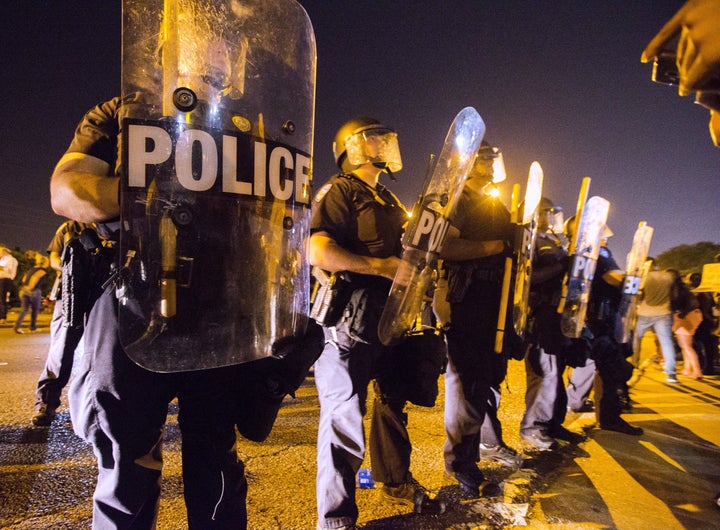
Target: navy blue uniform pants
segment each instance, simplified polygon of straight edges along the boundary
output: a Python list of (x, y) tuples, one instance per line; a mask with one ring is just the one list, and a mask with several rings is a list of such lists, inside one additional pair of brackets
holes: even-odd
[(83, 326), (75, 327), (68, 327), (64, 325), (63, 306), (62, 300), (58, 299), (55, 303), (52, 320), (50, 326), (50, 345), (45, 366), (39, 378), (36, 393), (36, 405), (46, 404), (52, 409), (56, 409), (60, 404), (60, 397), (63, 389), (68, 382), (72, 371), (75, 351), (83, 335)]
[(481, 427), (488, 411), (488, 403), (495, 403), (496, 397), (493, 388), (498, 388), (506, 374), (507, 364), (505, 357), (494, 352), (494, 348), (501, 288), (500, 282), (473, 281), (461, 302), (451, 302), (451, 324), (447, 335), (448, 355), (461, 386), (463, 403), (456, 403), (446, 410), (445, 426), (448, 436), (445, 446), (445, 464), (448, 471), (460, 471), (475, 466), (478, 459)]
[(317, 446), (317, 473), (316, 490), (319, 528), (335, 528), (356, 523), (358, 510), (355, 500), (355, 477), (364, 458), (366, 446), (363, 419), (366, 412), (367, 386), (375, 378), (373, 409), (369, 444), (373, 477), (376, 481), (388, 484), (402, 483), (409, 479), (410, 456), (412, 448), (407, 431), (407, 416), (404, 412), (405, 400), (394, 392), (398, 375), (392, 359), (392, 349), (356, 342), (341, 330), (324, 329), (326, 344), (325, 349), (315, 364), (315, 377), (320, 403), (320, 417)]
[(596, 401), (595, 406), (597, 419), (601, 426), (617, 423), (622, 412), (622, 406), (620, 398), (626, 387), (626, 383), (632, 375), (633, 367), (626, 359), (626, 346), (619, 344), (610, 335), (600, 335), (594, 339), (592, 349), (592, 357), (596, 363), (598, 376), (595, 382), (595, 391)]
[(158, 373), (145, 370), (131, 361), (123, 351), (118, 338), (115, 297), (106, 293), (100, 297), (90, 313), (85, 332), (85, 354), (70, 390), (71, 415), (75, 432), (93, 445), (98, 462), (98, 478), (93, 500), (93, 529), (149, 529), (154, 527), (157, 515), (162, 465), (162, 443), (169, 402), (177, 397), (179, 406), (178, 421), (182, 439), (182, 462), (185, 498), (189, 529), (246, 528), (246, 500), (247, 486), (243, 465), (237, 458), (234, 424), (236, 401), (232, 399), (232, 386), (242, 384), (242, 365), (201, 371), (174, 373)]

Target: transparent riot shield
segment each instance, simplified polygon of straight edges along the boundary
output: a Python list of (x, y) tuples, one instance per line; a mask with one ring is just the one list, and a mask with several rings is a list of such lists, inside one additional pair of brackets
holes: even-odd
[(185, 371), (238, 364), (269, 356), (278, 345), (304, 333), (309, 305), (309, 268), (302, 249), (309, 230), (316, 54), (313, 30), (304, 9), (293, 0), (123, 0), (123, 32), (121, 134), (121, 233), (117, 283), (120, 340), (128, 355), (141, 366), (159, 372)]
[(622, 294), (616, 318), (615, 332), (615, 338), (618, 343), (628, 343), (631, 339), (634, 331), (637, 318), (637, 307), (641, 283), (649, 270), (646, 266), (646, 261), (654, 229), (648, 225), (645, 221), (641, 221), (634, 235), (632, 247), (626, 258), (626, 264), (622, 287)]
[(585, 323), (591, 289), (600, 249), (603, 232), (606, 226), (610, 203), (602, 197), (596, 196), (590, 198), (582, 208), (582, 214), (573, 240), (575, 247), (572, 253), (567, 282), (566, 296), (561, 317), (561, 330), (564, 335), (570, 338), (580, 338)]
[(384, 345), (398, 344), (412, 328), (420, 310), (423, 298), (427, 291), (456, 206), (486, 129), (484, 121), (473, 107), (466, 107), (457, 114), (450, 126), (441, 151), (432, 173), (426, 181), (414, 208), (410, 223), (404, 234), (402, 260), (395, 277), (378, 326), (378, 336)]
[(538, 207), (541, 199), (544, 179), (544, 173), (539, 162), (535, 161), (531, 165), (527, 181), (522, 218), (518, 220), (519, 224), (515, 245), (515, 282), (513, 292), (513, 320), (516, 334), (520, 337), (524, 338), (527, 325), (527, 320), (529, 309), (530, 280), (532, 271), (532, 262), (535, 249), (535, 242), (537, 234), (539, 212)]

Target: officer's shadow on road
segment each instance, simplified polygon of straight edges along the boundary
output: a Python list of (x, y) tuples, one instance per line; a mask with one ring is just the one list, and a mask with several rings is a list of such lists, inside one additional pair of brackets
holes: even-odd
[(0, 427), (0, 469), (2, 469), (2, 483), (3, 497), (8, 497), (2, 501), (2, 515), (0, 522), (23, 517), (32, 498), (32, 492), (42, 470), (40, 464), (45, 464), (48, 454), (49, 428), (40, 429), (29, 426), (5, 425)]
[(711, 520), (720, 526), (720, 519), (713, 498), (720, 487), (720, 447), (699, 437), (692, 431), (668, 419), (659, 419), (642, 423), (645, 433), (639, 437), (630, 438), (599, 430), (594, 438), (639, 485), (664, 503), (677, 519), (687, 528), (706, 526)]
[(50, 427), (35, 427), (31, 425), (10, 425), (0, 426), (0, 466), (17, 465), (37, 465), (52, 464), (59, 460), (87, 455), (92, 456), (92, 451), (90, 445), (83, 441), (73, 431), (69, 412), (58, 412)]
[[(94, 479), (94, 459), (91, 447), (74, 434), (68, 412), (59, 412), (50, 427), (34, 427), (30, 425), (0, 425), (0, 467), (2, 471), (2, 506), (0, 520), (0, 527), (6, 521), (21, 520), (27, 517), (30, 512), (37, 508), (39, 485), (46, 484), (54, 484), (58, 476), (67, 474), (62, 483), (74, 483), (74, 488), (50, 488), (42, 495), (44, 512), (60, 512), (78, 504), (78, 498), (91, 498)], [(69, 461), (75, 465), (62, 465)]]
[[(2, 447), (17, 445), (21, 447), (27, 444), (34, 444), (47, 443), (49, 436), (49, 428), (39, 428), (29, 425), (27, 426), (13, 425), (0, 426), (0, 443)], [(19, 462), (9, 462), (8, 459), (12, 461), (12, 455), (7, 453), (4, 449), (0, 454), (0, 465), (11, 465)], [(22, 462), (23, 464), (28, 462)]]

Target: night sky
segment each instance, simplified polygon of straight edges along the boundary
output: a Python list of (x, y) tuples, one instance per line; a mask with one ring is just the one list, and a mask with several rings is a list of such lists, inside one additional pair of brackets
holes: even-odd
[[(605, 0), (587, 1), (446, 0), (442, 1), (303, 0), (317, 38), (318, 61), (314, 177), (316, 189), (335, 171), (330, 144), (339, 125), (355, 115), (372, 115), (398, 131), (404, 166), (396, 183), (385, 182), (410, 206), (418, 193), (429, 154), (438, 154), (452, 119), (465, 106), (475, 106), (487, 125), (486, 139), (503, 150), (509, 177), (502, 190), (507, 203), (512, 183), (525, 181), (532, 160), (539, 161), (545, 172), (545, 194), (568, 211), (574, 210), (582, 177), (591, 176), (590, 195), (601, 195), (611, 202), (609, 223), (615, 234), (609, 245), (622, 265), (638, 222), (643, 220), (656, 229), (650, 253), (656, 255), (676, 245), (705, 241), (720, 242), (720, 150), (712, 146), (707, 130), (707, 111), (676, 94), (675, 89), (650, 82), (651, 66), (638, 61), (644, 46), (683, 2), (654, 0), (625, 2)], [(0, 242), (25, 249), (44, 249), (61, 219), (50, 210), (48, 182), (53, 167), (69, 143), (75, 125), (89, 107), (120, 92), (120, 2), (116, 0), (4, 0), (0, 41), (4, 102), (0, 109), (0, 173)]]

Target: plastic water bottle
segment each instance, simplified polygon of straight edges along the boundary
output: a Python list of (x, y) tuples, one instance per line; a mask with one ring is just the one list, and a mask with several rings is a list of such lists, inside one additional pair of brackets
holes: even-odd
[(362, 489), (369, 489), (374, 488), (374, 482), (372, 476), (371, 470), (368, 468), (361, 468), (358, 472), (357, 483), (358, 487)]

